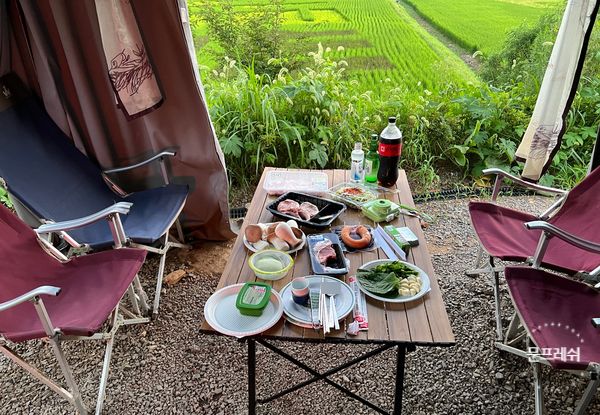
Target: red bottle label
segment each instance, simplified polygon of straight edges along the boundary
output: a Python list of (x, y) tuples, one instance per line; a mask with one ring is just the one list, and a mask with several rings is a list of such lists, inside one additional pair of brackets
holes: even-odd
[(378, 152), (380, 156), (387, 157), (401, 156), (402, 143), (396, 144), (389, 144), (379, 143)]

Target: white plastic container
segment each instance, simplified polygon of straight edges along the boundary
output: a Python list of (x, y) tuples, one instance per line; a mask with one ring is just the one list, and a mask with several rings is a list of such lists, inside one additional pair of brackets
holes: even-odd
[(362, 143), (357, 142), (351, 154), (351, 170), (350, 181), (354, 183), (361, 183), (364, 178), (364, 152), (362, 149)]
[(298, 171), (272, 170), (267, 173), (263, 187), (266, 192), (270, 195), (280, 195), (289, 192), (297, 192), (319, 196), (326, 194), (329, 188), (328, 177), (326, 173), (317, 171)]

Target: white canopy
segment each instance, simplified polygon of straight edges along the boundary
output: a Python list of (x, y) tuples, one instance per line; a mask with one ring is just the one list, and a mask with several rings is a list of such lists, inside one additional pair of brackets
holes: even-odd
[(586, 53), (589, 39), (597, 14), (600, 1), (594, 0), (569, 0), (562, 21), (543, 80), (531, 120), (516, 153), (518, 159), (525, 161), (522, 177), (532, 181), (538, 181), (548, 167), (554, 155), (559, 148), (561, 139), (565, 129), (565, 119), (575, 95)]

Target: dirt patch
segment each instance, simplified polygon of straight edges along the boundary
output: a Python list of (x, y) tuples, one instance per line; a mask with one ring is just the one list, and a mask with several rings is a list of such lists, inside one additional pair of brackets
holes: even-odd
[(211, 274), (219, 276), (223, 273), (226, 264), (231, 252), (235, 240), (222, 242), (202, 242), (196, 245), (190, 250), (182, 250), (178, 251), (178, 258), (185, 266), (188, 271), (202, 275)]

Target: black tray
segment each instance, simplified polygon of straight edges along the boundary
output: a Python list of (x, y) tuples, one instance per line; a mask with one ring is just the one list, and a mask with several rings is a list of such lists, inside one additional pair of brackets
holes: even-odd
[[(330, 275), (335, 276), (344, 275), (349, 272), (347, 265), (346, 259), (343, 253), (339, 238), (335, 233), (328, 233), (324, 234), (308, 235), (307, 242), (313, 273), (319, 275)], [(332, 241), (332, 247), (336, 254), (336, 258), (335, 263), (328, 264), (326, 269), (317, 259), (314, 247), (318, 242), (325, 240), (326, 239)]]
[[(346, 210), (346, 206), (343, 204), (332, 200), (320, 198), (302, 193), (292, 192), (288, 192), (277, 199), (266, 207), (267, 210), (277, 217), (288, 220), (294, 220), (299, 224), (313, 229), (322, 230), (328, 228), (332, 222), (336, 220), (338, 216)], [(309, 202), (315, 205), (320, 210), (328, 206), (319, 216), (324, 216), (333, 215), (333, 217), (325, 221), (315, 221), (315, 222), (304, 220), (300, 218), (277, 211), (277, 208), (280, 202), (287, 199), (291, 199), (299, 203)]]

